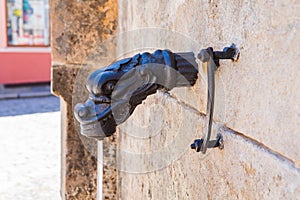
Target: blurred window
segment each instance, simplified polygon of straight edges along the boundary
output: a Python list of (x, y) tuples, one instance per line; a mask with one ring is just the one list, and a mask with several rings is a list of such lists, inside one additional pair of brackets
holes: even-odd
[(49, 38), (49, 0), (7, 0), (7, 32), (8, 46), (49, 46), (50, 43)]

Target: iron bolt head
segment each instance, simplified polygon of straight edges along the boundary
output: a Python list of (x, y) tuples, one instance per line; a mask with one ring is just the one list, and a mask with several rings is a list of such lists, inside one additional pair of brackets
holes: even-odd
[(200, 60), (202, 62), (208, 62), (210, 58), (210, 55), (207, 49), (202, 49), (198, 55), (197, 56)]

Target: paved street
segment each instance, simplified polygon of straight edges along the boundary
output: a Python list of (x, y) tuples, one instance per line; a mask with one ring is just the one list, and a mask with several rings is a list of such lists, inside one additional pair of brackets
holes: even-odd
[(29, 114), (35, 113), (54, 112), (59, 111), (59, 98), (53, 96), (50, 96), (46, 97), (27, 98), (13, 99), (6, 99), (0, 100), (0, 117), (5, 116), (11, 116)]
[(60, 185), (60, 123), (59, 98), (52, 96), (47, 97), (14, 99), (6, 99), (0, 100), (0, 145), (1, 149), (0, 154), (0, 200), (28, 200), (56, 200), (60, 199), (59, 191)]

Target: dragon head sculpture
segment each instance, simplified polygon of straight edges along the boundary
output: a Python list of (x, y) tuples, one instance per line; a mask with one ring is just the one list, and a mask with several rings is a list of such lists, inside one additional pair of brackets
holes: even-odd
[(111, 135), (116, 131), (116, 126), (122, 123), (131, 116), (134, 110), (147, 96), (155, 93), (159, 89), (170, 90), (175, 87), (188, 87), (194, 85), (198, 77), (197, 63), (193, 52), (183, 53), (173, 53), (168, 50), (156, 50), (153, 54), (145, 52), (116, 62), (105, 68), (97, 70), (89, 75), (86, 85), (89, 92), (89, 99), (83, 104), (77, 104), (74, 109), (74, 114), (76, 118), (80, 123), (81, 133), (86, 136), (95, 138), (102, 139)]

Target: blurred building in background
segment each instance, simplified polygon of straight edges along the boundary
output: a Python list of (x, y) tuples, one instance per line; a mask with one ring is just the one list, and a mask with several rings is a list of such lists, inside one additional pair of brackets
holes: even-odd
[(0, 0), (0, 84), (21, 84), (25, 83), (50, 82), (51, 55), (50, 51), (49, 20), (49, 0)]

